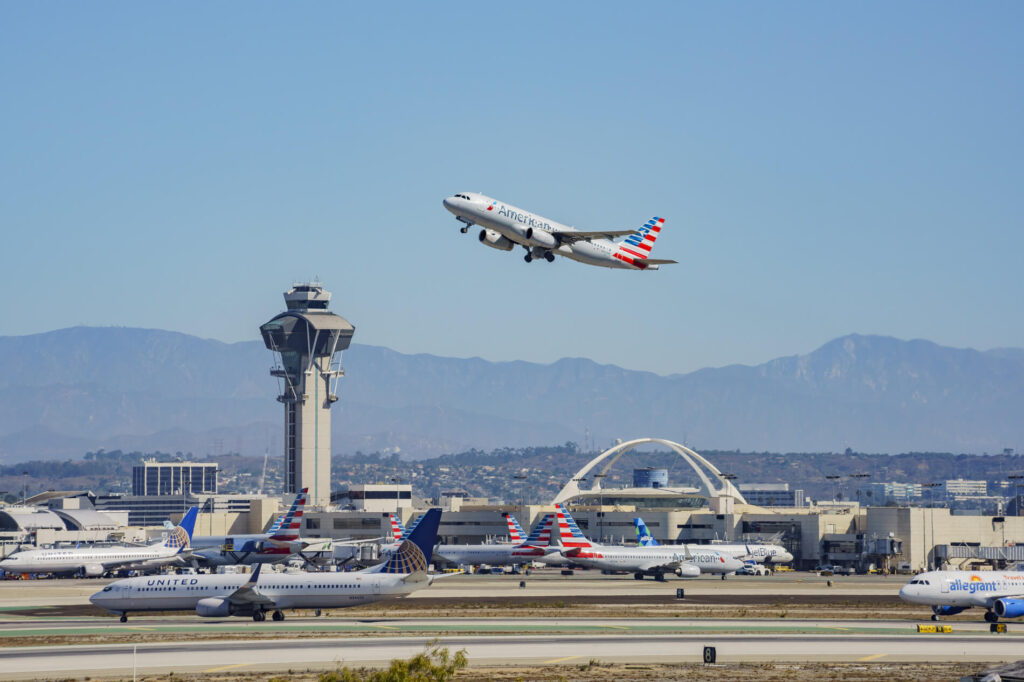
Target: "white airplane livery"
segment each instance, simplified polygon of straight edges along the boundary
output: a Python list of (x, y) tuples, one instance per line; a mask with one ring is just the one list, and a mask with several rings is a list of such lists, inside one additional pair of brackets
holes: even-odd
[(12, 573), (34, 573), (75, 574), (87, 577), (97, 577), (116, 569), (127, 568), (141, 570), (155, 569), (171, 563), (183, 565), (190, 554), (190, 543), (198, 512), (198, 507), (191, 507), (184, 516), (179, 526), (173, 527), (167, 538), (146, 546), (125, 546), (61, 548), (28, 550), (16, 553), (0, 562), (0, 569)]
[(250, 576), (225, 574), (178, 576), (158, 576), (115, 581), (90, 597), (92, 603), (113, 613), (121, 613), (121, 622), (127, 622), (127, 613), (135, 611), (192, 610), (199, 616), (216, 618), (234, 616), (250, 617), (255, 621), (264, 621), (269, 611), (275, 621), (285, 620), (284, 608), (336, 608), (360, 605), (404, 596), (431, 583), (436, 577), (427, 573), (441, 515), (441, 509), (430, 509), (420, 524), (385, 563), (359, 571), (335, 573), (319, 572), (286, 573), (261, 576), (261, 563)]
[(932, 621), (944, 615), (954, 615), (972, 607), (986, 608), (985, 621), (997, 622), (999, 618), (1016, 618), (1024, 616), (1024, 571), (932, 571), (915, 575), (899, 592), (900, 598), (908, 602), (932, 606)]
[[(553, 263), (556, 255), (590, 265), (629, 270), (658, 270), (660, 265), (676, 263), (678, 261), (653, 259), (649, 256), (665, 222), (665, 218), (653, 217), (638, 229), (582, 231), (478, 193), (460, 192), (444, 199), (443, 206), (465, 225), (460, 230), (465, 234), (472, 225), (480, 225), (479, 242), (497, 250), (510, 251), (518, 244), (527, 251), (524, 260), (528, 263), (539, 257)], [(620, 237), (626, 237), (620, 242), (612, 241)]]

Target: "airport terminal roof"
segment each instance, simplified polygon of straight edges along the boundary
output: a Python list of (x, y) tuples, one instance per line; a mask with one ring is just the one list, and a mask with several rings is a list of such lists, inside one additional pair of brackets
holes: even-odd
[(52, 511), (65, 521), (68, 528), (72, 530), (115, 530), (121, 527), (119, 523), (110, 517), (93, 509), (57, 509)]
[(39, 529), (50, 529), (65, 530), (66, 526), (62, 518), (48, 509), (36, 507), (17, 506), (19, 507), (6, 507), (0, 511), (0, 530), (16, 530), (31, 531)]

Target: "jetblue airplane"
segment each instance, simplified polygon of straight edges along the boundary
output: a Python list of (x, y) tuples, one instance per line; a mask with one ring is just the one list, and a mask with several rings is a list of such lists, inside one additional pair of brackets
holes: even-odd
[[(793, 555), (780, 545), (763, 543), (735, 544), (716, 543), (708, 545), (700, 545), (700, 549), (706, 549), (725, 554), (735, 558), (754, 561), (758, 563), (787, 563), (793, 560)], [(659, 546), (658, 542), (652, 537), (642, 519), (637, 516), (634, 521), (639, 546)]]
[(99, 577), (114, 569), (127, 568), (141, 570), (155, 569), (170, 563), (184, 564), (183, 558), (190, 555), (190, 544), (198, 512), (198, 507), (192, 507), (184, 516), (179, 526), (172, 528), (168, 537), (147, 546), (119, 546), (40, 549), (17, 552), (0, 562), (0, 569), (10, 573), (30, 573), (75, 574), (87, 577)]
[(899, 595), (904, 601), (932, 606), (932, 620), (938, 621), (940, 616), (956, 614), (973, 607), (986, 608), (984, 620), (995, 623), (1001, 618), (1016, 618), (1024, 616), (1024, 571), (983, 571), (979, 572), (961, 571), (932, 571), (918, 574), (899, 590)]
[[(479, 242), (497, 250), (510, 251), (518, 244), (527, 251), (524, 260), (528, 263), (537, 258), (543, 258), (550, 262), (558, 255), (586, 264), (603, 267), (634, 270), (657, 270), (662, 264), (673, 264), (678, 261), (653, 259), (649, 257), (655, 242), (665, 222), (664, 218), (653, 217), (638, 229), (626, 230), (581, 231), (477, 193), (460, 192), (443, 200), (443, 206), (463, 224), (461, 232), (465, 234), (472, 225), (480, 225)], [(613, 242), (618, 237), (626, 237), (622, 242)]]
[(285, 573), (260, 575), (261, 563), (251, 575), (204, 575), (137, 578), (115, 581), (90, 597), (92, 603), (113, 613), (121, 613), (120, 622), (126, 622), (128, 612), (140, 611), (194, 610), (201, 617), (241, 616), (262, 622), (270, 611), (274, 621), (284, 620), (284, 608), (337, 608), (355, 606), (403, 596), (432, 583), (434, 576), (427, 573), (442, 511), (436, 508), (428, 511), (423, 520), (387, 562), (361, 571), (333, 573), (319, 572)]
[[(633, 572), (636, 579), (641, 580), (647, 575), (653, 575), (657, 581), (664, 580), (665, 574), (671, 572), (680, 577), (696, 577), (703, 573), (725, 576), (735, 572), (744, 565), (740, 560), (721, 552), (697, 546), (689, 547), (685, 545), (668, 547), (658, 546), (642, 546), (634, 547), (597, 545), (587, 540), (564, 507), (557, 505), (557, 522), (562, 548), (561, 555), (573, 563), (603, 570), (620, 570)], [(555, 540), (556, 533), (552, 533), (552, 539)]]

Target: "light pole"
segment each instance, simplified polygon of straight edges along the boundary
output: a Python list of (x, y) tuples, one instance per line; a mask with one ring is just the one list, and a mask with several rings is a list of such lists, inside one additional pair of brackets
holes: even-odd
[(400, 506), (400, 492), (399, 485), (401, 479), (397, 477), (393, 477), (389, 480), (395, 485), (396, 489), (396, 515), (401, 519)]
[[(856, 473), (848, 475), (851, 479), (855, 479), (862, 480), (870, 477), (872, 475), (868, 473)], [(858, 482), (857, 489), (857, 500), (860, 504), (861, 494), (860, 485)]]
[(922, 484), (922, 487), (929, 490), (929, 510), (930, 540), (930, 551), (925, 553), (930, 571), (934, 566), (935, 543), (934, 524), (934, 489), (944, 484), (936, 482)]
[(1020, 498), (1019, 487), (1022, 485), (1021, 482), (1024, 478), (1024, 474), (1017, 474), (1006, 476), (1011, 483), (1014, 489), (1014, 516), (1020, 516)]
[(833, 487), (833, 502), (837, 502), (837, 481), (842, 477), (837, 474), (825, 475), (825, 479), (832, 481)]
[(579, 496), (582, 491), (580, 489), (580, 484), (587, 479), (585, 477), (580, 477), (576, 478), (571, 479), (577, 483), (577, 493), (576, 498), (577, 504), (579, 500)]
[(601, 479), (605, 478), (607, 474), (600, 473), (593, 476), (594, 480), (594, 486), (600, 489), (599, 502), (599, 506), (600, 508), (598, 512), (599, 526), (599, 542), (604, 542), (603, 531), (603, 488), (601, 485)]

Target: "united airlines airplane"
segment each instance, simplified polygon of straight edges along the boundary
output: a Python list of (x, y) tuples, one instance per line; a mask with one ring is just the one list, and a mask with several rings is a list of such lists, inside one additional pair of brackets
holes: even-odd
[(957, 614), (974, 606), (986, 609), (984, 617), (987, 622), (996, 622), (1001, 618), (1016, 618), (1024, 616), (1024, 571), (932, 571), (918, 574), (899, 590), (899, 595), (904, 601), (932, 606), (932, 620), (938, 621), (940, 616)]
[(92, 603), (113, 613), (121, 613), (120, 622), (126, 622), (128, 612), (139, 611), (193, 610), (201, 617), (241, 616), (262, 622), (270, 611), (274, 621), (284, 620), (284, 608), (336, 608), (354, 606), (405, 596), (432, 583), (434, 576), (427, 574), (441, 514), (441, 509), (430, 509), (420, 523), (387, 562), (361, 571), (334, 573), (319, 572), (261, 575), (261, 563), (251, 575), (205, 575), (134, 578), (113, 582), (89, 598)]
[[(463, 224), (461, 232), (465, 234), (472, 225), (480, 225), (479, 241), (486, 246), (509, 252), (518, 244), (527, 251), (524, 259), (527, 263), (542, 257), (551, 263), (559, 255), (585, 264), (603, 267), (634, 270), (657, 270), (662, 264), (673, 264), (678, 261), (653, 259), (649, 257), (655, 242), (665, 223), (664, 218), (653, 217), (638, 229), (582, 231), (507, 204), (478, 193), (461, 192), (444, 199), (443, 206)], [(618, 237), (626, 237), (622, 242), (613, 242)]]
[(118, 546), (40, 549), (18, 552), (0, 562), (0, 569), (12, 573), (31, 573), (76, 574), (86, 577), (97, 577), (117, 568), (129, 568), (141, 570), (155, 569), (170, 563), (184, 564), (182, 558), (190, 554), (189, 548), (198, 512), (198, 507), (191, 507), (184, 516), (179, 526), (173, 527), (168, 537), (147, 546)]

